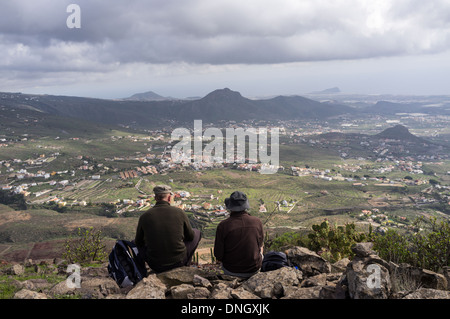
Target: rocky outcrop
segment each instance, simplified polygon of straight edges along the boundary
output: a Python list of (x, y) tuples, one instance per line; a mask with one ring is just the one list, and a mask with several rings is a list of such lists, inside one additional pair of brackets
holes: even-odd
[[(398, 265), (391, 262), (387, 262), (379, 257), (372, 249), (372, 243), (360, 243), (355, 245), (352, 249), (355, 255), (352, 261), (348, 263), (347, 268), (344, 272), (339, 284), (350, 298), (355, 299), (385, 299), (389, 298), (396, 299), (404, 298), (411, 299), (422, 299), (421, 296), (433, 299), (448, 295), (444, 290), (448, 289), (448, 283), (445, 275), (436, 273), (429, 270), (417, 268), (406, 264)], [(428, 290), (421, 290), (423, 288)]]
[(155, 274), (151, 274), (142, 280), (138, 283), (136, 285), (133, 289), (126, 294), (126, 299), (164, 299), (167, 287)]
[(377, 256), (371, 248), (370, 243), (364, 243), (362, 244), (357, 244), (352, 250), (356, 255), (353, 259), (347, 266), (345, 274), (348, 287), (348, 292), (351, 299), (387, 299), (391, 293), (391, 285), (389, 269), (389, 264)]
[[(294, 247), (285, 251), (291, 266), (271, 271), (258, 273), (246, 280), (241, 278), (224, 275), (218, 268), (212, 265), (208, 268), (195, 266), (178, 268), (159, 274), (151, 273), (134, 287), (122, 289), (109, 277), (106, 268), (107, 264), (80, 269), (80, 286), (73, 287), (65, 280), (55, 284), (43, 279), (32, 279), (21, 281), (20, 277), (25, 271), (24, 265), (15, 264), (0, 271), (10, 276), (17, 291), (12, 298), (23, 299), (49, 299), (73, 295), (79, 298), (92, 299), (347, 299), (385, 299), (389, 298), (420, 299), (449, 299), (448, 282), (448, 268), (441, 274), (403, 264), (399, 265), (381, 259), (372, 248), (371, 243), (361, 243), (353, 247), (354, 256), (352, 260), (344, 259), (332, 265), (317, 254), (303, 247)], [(27, 270), (32, 269), (43, 274), (47, 272), (68, 276), (65, 264), (47, 263), (45, 267), (37, 263), (28, 263)]]
[(298, 247), (298, 246), (287, 250), (286, 253), (287, 256), (292, 265), (298, 267), (302, 272), (306, 276), (312, 276), (323, 273), (331, 273), (331, 267), (330, 263), (320, 256), (314, 252), (304, 247)]
[(251, 292), (261, 298), (266, 298), (270, 299), (283, 297), (292, 287), (299, 287), (302, 280), (303, 275), (301, 271), (295, 268), (289, 267), (284, 267), (279, 269), (267, 272), (261, 272), (251, 277), (243, 284), (243, 288)]

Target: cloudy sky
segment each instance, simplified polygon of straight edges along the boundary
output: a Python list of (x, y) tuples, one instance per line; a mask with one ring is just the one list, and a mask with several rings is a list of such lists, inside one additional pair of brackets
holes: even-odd
[[(345, 93), (435, 94), (450, 94), (450, 0), (194, 0), (0, 0), (0, 91), (70, 95), (106, 98), (119, 98), (150, 90), (162, 95), (176, 97), (203, 96), (214, 89), (228, 87), (247, 97), (283, 94), (300, 94), (337, 86)], [(80, 7), (80, 19), (67, 7), (73, 3)], [(68, 22), (80, 22), (80, 28), (68, 28)]]

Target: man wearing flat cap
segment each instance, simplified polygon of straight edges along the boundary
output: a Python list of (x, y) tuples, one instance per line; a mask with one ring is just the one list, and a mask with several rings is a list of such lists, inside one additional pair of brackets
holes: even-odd
[(247, 197), (244, 193), (235, 190), (230, 197), (225, 199), (225, 204), (230, 213), (230, 217), (219, 224), (216, 231), (214, 254), (218, 261), (222, 262), (222, 268), (225, 274), (235, 276), (246, 278), (250, 277), (258, 272), (261, 267), (262, 261), (262, 251), (264, 239), (263, 225), (259, 218), (250, 215), (247, 211), (250, 207)]
[(153, 190), (155, 195), (156, 205), (140, 216), (135, 237), (135, 243), (144, 253), (144, 257), (150, 268), (156, 272), (163, 272), (178, 267), (189, 265), (201, 238), (201, 234), (199, 230), (193, 229), (185, 212), (181, 209), (170, 205), (174, 195), (170, 186), (164, 185), (157, 185)]

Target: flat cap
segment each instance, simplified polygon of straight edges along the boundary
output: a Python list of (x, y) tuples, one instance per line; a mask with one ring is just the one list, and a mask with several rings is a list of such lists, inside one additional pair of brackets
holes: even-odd
[(170, 186), (166, 185), (158, 185), (153, 188), (153, 192), (156, 194), (167, 194), (172, 193), (172, 190)]

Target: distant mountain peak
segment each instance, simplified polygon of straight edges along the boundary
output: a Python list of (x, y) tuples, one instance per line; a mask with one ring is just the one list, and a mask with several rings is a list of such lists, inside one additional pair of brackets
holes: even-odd
[(410, 132), (408, 128), (400, 124), (398, 124), (393, 127), (388, 128), (383, 131), (382, 132), (377, 134), (376, 136), (383, 138), (395, 139), (400, 140), (420, 140), (422, 139), (416, 136), (411, 133)]
[(241, 94), (240, 93), (236, 91), (232, 91), (232, 90), (228, 88), (223, 88), (225, 89), (218, 89), (213, 91), (205, 96), (203, 99), (230, 99), (243, 98)]
[(170, 99), (172, 98), (164, 97), (152, 91), (146, 91), (148, 92), (141, 93), (137, 93), (129, 97), (124, 99), (124, 100), (139, 101), (158, 101)]
[(309, 94), (334, 94), (341, 93), (341, 90), (337, 87), (332, 87), (334, 88), (329, 88), (324, 90), (312, 92)]

